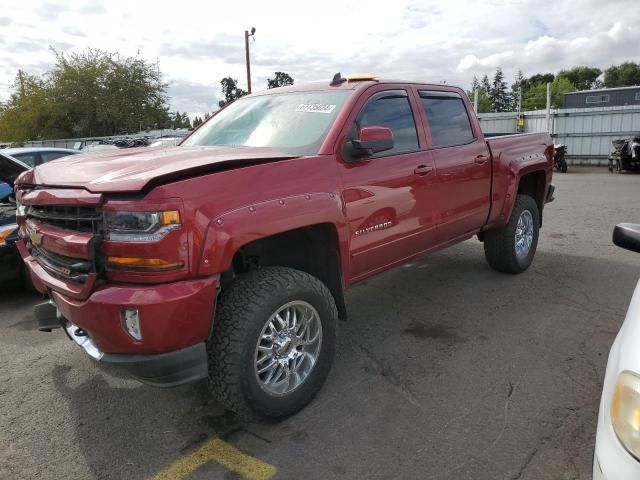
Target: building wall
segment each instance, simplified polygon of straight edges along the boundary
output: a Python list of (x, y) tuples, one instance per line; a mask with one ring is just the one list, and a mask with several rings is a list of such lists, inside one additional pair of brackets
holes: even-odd
[[(524, 112), (525, 124), (525, 132), (529, 133), (550, 131), (554, 144), (567, 144), (567, 157), (570, 164), (582, 164), (605, 165), (612, 148), (612, 141), (619, 138), (625, 138), (640, 133), (640, 105), (623, 107), (564, 109), (552, 110), (550, 116), (550, 130), (546, 126), (546, 110)], [(488, 135), (516, 133), (516, 121), (517, 115), (514, 111), (507, 113), (489, 113), (479, 114), (480, 123), (483, 131)]]
[[(631, 105), (640, 105), (640, 87), (635, 89), (615, 90), (608, 90), (585, 92), (578, 92), (564, 95), (564, 108), (582, 108), (605, 107), (609, 107)], [(603, 102), (597, 102), (597, 100), (602, 100), (603, 95), (609, 101)], [(591, 103), (586, 103), (588, 98)]]

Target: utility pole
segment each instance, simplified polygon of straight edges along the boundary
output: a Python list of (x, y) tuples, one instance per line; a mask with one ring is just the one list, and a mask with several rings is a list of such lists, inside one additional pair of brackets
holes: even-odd
[(479, 92), (479, 88), (477, 86), (474, 90), (474, 108), (476, 115), (478, 112)]
[(250, 63), (249, 42), (249, 36), (254, 37), (255, 41), (255, 31), (257, 30), (253, 26), (250, 34), (248, 30), (245, 30), (245, 44), (246, 64), (247, 76), (248, 94), (252, 94), (251, 81)]

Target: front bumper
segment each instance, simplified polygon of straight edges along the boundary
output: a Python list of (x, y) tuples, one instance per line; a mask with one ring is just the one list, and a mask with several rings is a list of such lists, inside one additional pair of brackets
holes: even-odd
[(54, 328), (62, 327), (69, 338), (83, 348), (88, 355), (98, 362), (104, 365), (111, 365), (124, 370), (137, 380), (150, 385), (163, 388), (176, 386), (206, 378), (208, 374), (208, 362), (205, 342), (201, 342), (194, 345), (170, 352), (152, 355), (143, 355), (111, 354), (100, 351), (88, 333), (64, 318), (52, 301), (37, 305), (34, 312), (41, 331), (50, 331)]
[[(210, 334), (217, 288), (217, 277), (207, 277), (199, 279), (156, 285), (103, 285), (96, 290), (85, 300), (77, 300), (52, 290), (48, 293), (63, 318), (85, 331), (101, 352), (114, 354), (143, 355), (160, 354), (188, 347), (207, 340)], [(136, 309), (139, 314), (142, 340), (137, 340), (129, 335), (123, 325), (121, 314), (123, 309)]]
[[(35, 313), (41, 329), (49, 331), (53, 328), (63, 327), (70, 339), (77, 343), (97, 362), (121, 368), (140, 381), (159, 387), (170, 387), (206, 378), (208, 370), (205, 342), (209, 338), (217, 289), (217, 276), (159, 285), (107, 285), (100, 287), (84, 301), (73, 299), (54, 291), (48, 291), (51, 301), (37, 306)], [(121, 309), (138, 309), (143, 340), (136, 340), (128, 334), (121, 321)]]

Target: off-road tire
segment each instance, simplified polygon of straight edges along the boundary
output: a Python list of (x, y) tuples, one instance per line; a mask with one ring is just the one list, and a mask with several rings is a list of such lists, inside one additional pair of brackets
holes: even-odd
[[(540, 215), (537, 204), (531, 196), (525, 195), (517, 195), (513, 210), (506, 226), (496, 229), (486, 231), (484, 235), (484, 248), (486, 260), (491, 267), (498, 272), (515, 274), (525, 271), (532, 262), (536, 251), (539, 235)], [(529, 251), (526, 257), (518, 257), (515, 248), (515, 238), (518, 219), (525, 210), (529, 211), (533, 218), (533, 240)]]
[[(298, 411), (310, 402), (322, 386), (330, 370), (334, 355), (338, 314), (334, 299), (326, 286), (318, 279), (304, 272), (284, 267), (266, 267), (238, 276), (229, 287), (221, 292), (216, 311), (211, 339), (208, 344), (209, 370), (209, 384), (214, 397), (225, 407), (244, 417), (260, 416), (271, 417), (286, 417)], [(259, 336), (268, 319), (282, 306), (296, 300), (305, 301), (314, 307), (319, 315), (322, 327), (322, 344), (315, 366), (303, 383), (290, 393), (280, 396), (270, 395), (262, 389), (257, 380), (254, 368), (254, 354)]]

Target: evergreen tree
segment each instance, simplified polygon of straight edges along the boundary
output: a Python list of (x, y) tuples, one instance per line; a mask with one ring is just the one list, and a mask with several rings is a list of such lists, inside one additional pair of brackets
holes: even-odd
[(488, 75), (485, 73), (481, 81), (480, 88), (488, 95), (489, 95), (491, 91), (491, 84), (489, 80)]
[(509, 95), (507, 89), (507, 84), (504, 80), (504, 76), (500, 67), (498, 67), (495, 72), (489, 95), (491, 103), (492, 109), (495, 112), (504, 112), (509, 110)]
[(185, 112), (183, 112), (182, 117), (182, 128), (188, 128), (186, 129), (192, 128), (191, 122), (189, 117), (187, 113)]
[(524, 92), (522, 91), (524, 80), (524, 76), (521, 70), (519, 69), (514, 83), (512, 85), (511, 90), (511, 94), (512, 106), (511, 110), (517, 111), (519, 106), (521, 111), (522, 109), (521, 100), (523, 97)]

